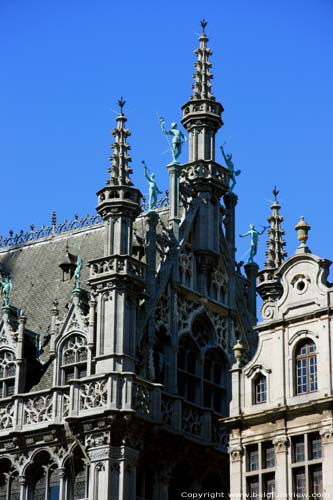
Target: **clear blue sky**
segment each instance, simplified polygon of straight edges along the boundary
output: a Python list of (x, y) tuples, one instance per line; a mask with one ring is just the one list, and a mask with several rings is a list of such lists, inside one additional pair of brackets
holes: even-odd
[[(333, 106), (333, 0), (251, 0), (171, 1), (59, 0), (0, 0), (1, 85), (0, 100), (1, 221), (0, 233), (6, 237), (9, 229), (28, 229), (30, 224), (49, 224), (52, 211), (57, 210), (58, 219), (71, 219), (74, 213), (94, 212), (97, 191), (106, 180), (117, 98), (125, 96), (135, 181), (144, 193), (147, 189), (142, 173), (141, 159), (157, 174), (160, 190), (169, 187), (165, 164), (170, 161), (165, 140), (160, 131), (156, 113), (166, 117), (167, 123), (181, 119), (180, 106), (187, 101), (191, 91), (193, 65), (200, 18), (206, 18), (209, 44), (213, 51), (213, 91), (224, 107), (224, 127), (219, 133), (217, 145), (231, 137), (227, 148), (233, 155), (236, 167), (242, 170), (236, 189), (239, 198), (237, 233), (246, 232), (249, 223), (266, 224), (273, 185), (279, 186), (288, 243), (287, 252), (292, 255), (296, 247), (296, 236), (292, 228), (303, 214), (312, 227), (309, 244), (313, 252), (327, 258), (333, 257), (333, 225), (331, 205), (332, 178)], [(238, 238), (238, 258), (242, 258), (250, 242)], [(262, 264), (264, 247), (262, 243), (258, 262)]]

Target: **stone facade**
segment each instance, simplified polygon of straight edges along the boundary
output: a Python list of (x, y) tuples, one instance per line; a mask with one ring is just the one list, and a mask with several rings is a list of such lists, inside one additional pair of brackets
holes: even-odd
[[(122, 99), (116, 125), (108, 181), (98, 192), (97, 216), (59, 226), (54, 215), (50, 227), (0, 241), (0, 270), (2, 278), (9, 275), (13, 284), (9, 305), (3, 306), (0, 329), (0, 500), (44, 500), (92, 500), (177, 499), (182, 491), (228, 491), (227, 434), (219, 419), (227, 416), (231, 393), (230, 368), (236, 339), (240, 339), (248, 359), (254, 353), (256, 341), (252, 328), (255, 314), (254, 281), (243, 276), (235, 262), (235, 209), (238, 196), (228, 191), (229, 170), (215, 159), (215, 135), (222, 123), (222, 106), (212, 94), (208, 41), (203, 22), (203, 32), (199, 39), (193, 95), (183, 107), (183, 124), (189, 135), (189, 162), (181, 165), (174, 162), (167, 166), (170, 178), (170, 198), (151, 211), (145, 211), (141, 193), (132, 183), (127, 128)], [(80, 271), (78, 255), (84, 264)]]
[[(303, 218), (296, 227), (300, 244), (295, 254), (285, 260), (285, 253), (280, 251), (284, 245), (280, 223), (279, 205), (276, 199), (269, 220), (271, 224), (266, 266), (259, 274), (258, 289), (264, 299), (261, 311), (263, 321), (256, 326), (259, 334), (257, 351), (248, 363), (243, 362), (241, 357), (242, 345), (237, 345), (235, 349), (238, 359), (232, 368), (232, 386), (233, 396), (230, 408), (230, 416), (225, 422), (230, 430), (231, 494), (239, 498), (275, 496), (279, 498), (300, 497), (312, 498), (318, 496), (333, 497), (332, 475), (333, 459), (332, 425), (333, 421), (332, 402), (332, 347), (331, 332), (333, 319), (331, 307), (333, 295), (331, 283), (326, 280), (331, 262), (313, 255), (306, 244), (308, 227)], [(274, 248), (273, 241), (279, 242)]]

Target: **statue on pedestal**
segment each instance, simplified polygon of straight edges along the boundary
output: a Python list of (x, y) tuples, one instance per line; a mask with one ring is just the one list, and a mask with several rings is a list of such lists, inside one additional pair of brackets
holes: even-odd
[(254, 263), (253, 258), (257, 253), (257, 247), (258, 243), (259, 235), (262, 235), (268, 227), (264, 226), (262, 231), (257, 231), (254, 224), (250, 224), (249, 229), (250, 227), (249, 231), (243, 234), (239, 235), (241, 237), (251, 236), (251, 241), (250, 254), (249, 258), (247, 262), (250, 263)]
[(13, 286), (10, 278), (9, 277), (5, 277), (2, 279), (0, 279), (0, 284), (2, 288), (3, 307), (9, 307), (10, 304), (9, 303), (10, 292), (11, 292)]
[(161, 117), (160, 122), (161, 128), (164, 135), (173, 135), (172, 140), (171, 151), (172, 155), (173, 163), (178, 163), (176, 159), (180, 156), (182, 149), (182, 145), (187, 139), (185, 135), (177, 128), (177, 122), (172, 122), (170, 131), (165, 129), (165, 119)]
[(144, 174), (146, 179), (147, 179), (149, 186), (149, 194), (148, 207), (149, 211), (153, 210), (155, 208), (157, 200), (157, 194), (162, 194), (162, 191), (159, 190), (155, 179), (155, 174), (151, 172), (151, 175), (148, 175), (147, 170), (148, 172), (148, 168), (144, 161), (142, 161), (142, 162), (144, 166)]
[(224, 158), (226, 164), (229, 170), (229, 193), (233, 192), (234, 187), (236, 184), (236, 176), (238, 176), (241, 172), (241, 170), (235, 170), (233, 161), (232, 160), (232, 154), (225, 154), (224, 148), (225, 142), (221, 147), (221, 151)]

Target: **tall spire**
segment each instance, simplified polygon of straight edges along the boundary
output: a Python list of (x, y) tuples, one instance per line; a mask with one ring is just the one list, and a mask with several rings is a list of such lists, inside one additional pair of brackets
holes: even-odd
[(216, 100), (211, 91), (211, 80), (213, 76), (210, 70), (211, 64), (208, 57), (213, 53), (207, 46), (208, 39), (205, 30), (207, 24), (205, 20), (201, 21), (202, 32), (199, 38), (199, 47), (195, 52), (197, 59), (195, 63), (194, 83), (192, 84), (193, 92), (189, 101), (182, 106), (183, 115), (182, 119), (182, 123), (189, 135), (189, 162), (200, 161), (215, 161), (215, 137), (218, 130), (223, 124), (222, 118), (223, 106)]
[(214, 77), (210, 70), (212, 63), (208, 60), (212, 53), (211, 49), (207, 47), (208, 38), (205, 32), (205, 28), (207, 23), (204, 19), (200, 22), (202, 29), (202, 33), (199, 39), (200, 44), (199, 48), (195, 52), (196, 57), (197, 55), (197, 60), (194, 65), (196, 71), (193, 75), (194, 80), (194, 84), (192, 86), (193, 90), (193, 94), (192, 99), (215, 99), (211, 91), (212, 86), (211, 79)]
[(269, 239), (267, 242), (266, 261), (264, 265), (266, 269), (277, 269), (281, 264), (287, 254), (284, 249), (286, 244), (283, 238), (285, 233), (281, 226), (284, 219), (279, 212), (281, 207), (278, 201), (277, 197), (279, 192), (275, 186), (272, 192), (274, 196), (274, 201), (271, 207), (271, 215), (267, 219), (270, 225), (270, 227), (268, 231)]
[(271, 214), (267, 219), (270, 225), (268, 232), (269, 238), (266, 243), (267, 245), (265, 268), (259, 271), (258, 276), (258, 283), (257, 290), (260, 295), (265, 301), (270, 299), (275, 300), (282, 294), (282, 286), (279, 278), (275, 273), (282, 263), (287, 254), (284, 248), (286, 244), (283, 238), (284, 234), (284, 231), (281, 226), (284, 219), (279, 213), (281, 207), (278, 201), (277, 197), (279, 193), (278, 189), (274, 187), (273, 192), (274, 200), (271, 206)]
[(117, 127), (113, 129), (112, 134), (114, 136), (115, 140), (111, 147), (113, 153), (109, 158), (112, 165), (108, 170), (110, 174), (110, 179), (108, 183), (115, 186), (117, 185), (124, 186), (132, 186), (133, 184), (130, 178), (132, 171), (129, 164), (132, 160), (128, 153), (131, 148), (129, 144), (126, 141), (131, 134), (129, 130), (124, 127), (127, 120), (123, 112), (123, 108), (125, 104), (122, 96), (118, 102), (120, 110), (119, 114), (116, 119), (117, 123)]

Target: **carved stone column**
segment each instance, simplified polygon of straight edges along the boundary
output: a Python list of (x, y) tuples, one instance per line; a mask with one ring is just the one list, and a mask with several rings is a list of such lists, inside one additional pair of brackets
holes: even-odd
[(333, 498), (333, 443), (333, 427), (320, 430), (320, 434), (322, 439), (322, 450), (323, 460), (322, 464), (323, 468), (323, 493), (326, 498)]
[(20, 494), (20, 500), (26, 500), (26, 477), (24, 476), (19, 476)]
[(275, 448), (275, 453), (276, 473), (275, 477), (276, 493), (276, 497), (287, 498), (289, 489), (288, 486), (288, 452), (289, 440), (286, 435), (282, 435), (274, 438), (273, 440), (273, 444)]
[(59, 489), (59, 500), (66, 500), (66, 496), (65, 479), (66, 474), (65, 472), (65, 468), (62, 467), (58, 469), (59, 481), (60, 482)]
[(94, 500), (104, 500), (115, 497), (110, 496), (111, 486), (111, 468), (110, 464), (111, 458), (111, 454), (110, 445), (90, 449), (88, 453), (91, 463), (89, 471), (89, 499)]
[(112, 458), (111, 463), (111, 481), (112, 487), (109, 493), (110, 497), (104, 497), (113, 500), (136, 500), (136, 466), (139, 454), (138, 451), (127, 446), (121, 446), (119, 447), (111, 447), (111, 454)]
[(230, 493), (231, 497), (238, 498), (238, 499), (242, 498), (243, 490), (242, 478), (243, 474), (243, 462), (244, 448), (239, 444), (229, 448), (230, 460)]

